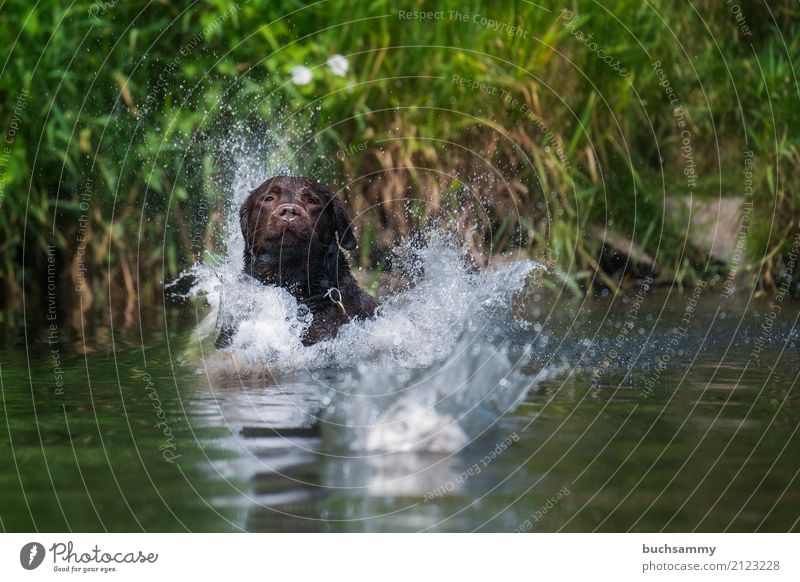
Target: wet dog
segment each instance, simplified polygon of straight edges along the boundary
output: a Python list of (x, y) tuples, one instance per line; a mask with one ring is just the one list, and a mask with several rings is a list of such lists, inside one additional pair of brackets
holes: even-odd
[[(335, 337), (339, 328), (352, 319), (371, 317), (376, 307), (375, 301), (358, 286), (352, 274), (345, 251), (353, 250), (357, 245), (350, 220), (342, 204), (327, 187), (309, 178), (289, 176), (274, 176), (250, 192), (239, 213), (241, 230), (244, 237), (244, 273), (265, 284), (283, 287), (311, 311), (313, 319), (302, 340), (307, 345)], [(230, 345), (234, 330), (228, 325), (222, 327), (216, 341), (218, 349)]]

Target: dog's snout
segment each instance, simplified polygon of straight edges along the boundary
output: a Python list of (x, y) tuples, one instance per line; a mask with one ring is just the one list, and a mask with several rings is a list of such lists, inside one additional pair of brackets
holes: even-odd
[(292, 204), (286, 204), (279, 207), (276, 211), (278, 217), (286, 219), (290, 219), (298, 217), (302, 215), (301, 209), (297, 206)]

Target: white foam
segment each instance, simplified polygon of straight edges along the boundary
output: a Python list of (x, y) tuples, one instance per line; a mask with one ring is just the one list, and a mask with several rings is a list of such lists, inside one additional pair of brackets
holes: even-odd
[(422, 273), (409, 288), (383, 300), (374, 319), (350, 322), (341, 328), (337, 338), (308, 347), (303, 346), (301, 339), (310, 322), (308, 310), (283, 289), (264, 285), (240, 274), (230, 262), (216, 268), (199, 266), (192, 270), (197, 282), (192, 294), (205, 297), (212, 310), (201, 329), (206, 335), (217, 326), (211, 322), (224, 321), (237, 329), (229, 349), (251, 364), (289, 368), (355, 367), (365, 363), (415, 368), (428, 366), (448, 355), (461, 335), (469, 329), (478, 335), (492, 323), (491, 314), (509, 312), (513, 295), (523, 287), (529, 274), (541, 267), (533, 261), (521, 261), (485, 272), (473, 271), (463, 262), (464, 250), (441, 232), (432, 232), (427, 243), (414, 247), (410, 245), (399, 250), (401, 257), (421, 268)]
[(520, 361), (511, 357), (506, 347), (493, 344), (487, 337), (497, 324), (511, 324), (512, 299), (542, 266), (526, 259), (479, 272), (465, 261), (466, 249), (454, 236), (437, 229), (396, 248), (394, 266), (413, 275), (410, 287), (383, 299), (374, 318), (344, 325), (335, 339), (304, 347), (301, 340), (310, 322), (310, 312), (283, 289), (263, 285), (241, 274), (242, 239), (236, 210), (250, 189), (270, 173), (251, 169), (270, 167), (246, 158), (235, 176), (226, 237), (227, 254), (192, 268), (196, 283), (190, 295), (205, 298), (211, 308), (208, 316), (198, 328), (197, 335), (211, 339), (223, 320), (237, 330), (225, 355), (202, 362), (206, 369), (228, 366), (235, 357), (237, 375), (256, 370), (306, 370), (317, 378), (316, 370), (338, 370), (329, 386), (331, 404), (326, 414), (332, 446), (371, 451), (450, 451), (459, 449), (516, 404), (534, 382), (518, 373)]

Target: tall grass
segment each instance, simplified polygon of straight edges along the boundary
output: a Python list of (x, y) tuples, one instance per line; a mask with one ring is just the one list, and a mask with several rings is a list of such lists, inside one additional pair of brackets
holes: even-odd
[[(568, 8), (577, 18), (569, 26), (557, 3), (409, 2), (326, 0), (316, 4), (220, 0), (195, 3), (69, 3), (9, 1), (4, 5), (0, 33), (9, 55), (0, 77), (3, 128), (19, 125), (8, 153), (0, 218), (0, 281), (6, 308), (19, 308), (22, 289), (32, 294), (42, 288), (48, 245), (55, 244), (62, 282), (73, 286), (83, 265), (92, 291), (122, 288), (126, 297), (159, 291), (158, 282), (196, 260), (201, 249), (216, 247), (234, 153), (219, 136), (239, 132), (256, 142), (266, 129), (285, 128), (287, 144), (273, 144), (309, 173), (340, 186), (364, 238), (357, 260), (363, 266), (381, 265), (386, 247), (429, 221), (446, 217), (469, 232), (477, 256), (517, 249), (548, 261), (575, 290), (598, 285), (623, 289), (641, 276), (643, 266), (610, 260), (604, 233), (617, 232), (655, 261), (661, 281), (687, 283), (711, 270), (723, 275), (727, 267), (686, 241), (687, 224), (669, 200), (689, 194), (700, 200), (741, 195), (743, 151), (754, 150), (754, 217), (739, 275), (773, 291), (783, 271), (783, 255), (800, 225), (797, 62), (800, 52), (797, 4), (790, 2), (738, 2), (752, 34), (746, 37), (725, 3), (706, 1), (687, 3), (622, 1), (611, 4), (577, 3)], [(696, 187), (688, 189), (677, 121), (653, 62), (659, 61), (686, 115), (697, 176)], [(577, 29), (629, 71), (621, 76), (575, 35)], [(439, 20), (404, 20), (397, 11), (438, 10), (446, 16)], [(475, 14), (521, 29), (512, 37), (471, 19)], [(313, 79), (307, 86), (291, 83), (291, 69), (299, 64), (311, 68)], [(339, 77), (324, 63), (333, 54), (345, 55), (350, 69)], [(81, 226), (86, 226), (86, 254), (77, 263)], [(492, 86), (495, 96), (458, 83)], [(28, 96), (23, 112), (13, 113), (21, 94)]]

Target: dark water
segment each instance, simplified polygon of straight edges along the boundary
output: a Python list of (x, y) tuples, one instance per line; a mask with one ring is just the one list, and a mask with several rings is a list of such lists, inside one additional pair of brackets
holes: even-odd
[[(65, 387), (59, 393), (45, 327), (29, 327), (26, 338), (9, 338), (0, 355), (3, 413), (0, 417), (0, 524), (4, 530), (75, 531), (515, 531), (797, 531), (800, 517), (800, 414), (797, 306), (785, 300), (772, 325), (770, 300), (723, 299), (709, 292), (698, 303), (683, 334), (679, 331), (692, 293), (681, 296), (663, 294), (646, 297), (632, 318), (634, 299), (526, 301), (519, 310), (534, 326), (527, 331), (509, 330), (504, 340), (534, 345), (534, 356), (523, 371), (532, 388), (517, 409), (497, 420), (465, 449), (452, 453), (411, 452), (389, 454), (341, 449), (338, 438), (349, 426), (313, 425), (330, 387), (353, 383), (345, 370), (215, 377), (185, 354), (200, 349), (190, 338), (196, 315), (188, 306), (153, 312), (142, 327), (90, 326), (86, 343), (69, 340), (65, 329), (57, 346)], [(546, 366), (558, 371), (537, 384), (533, 375)], [(270, 427), (287, 429), (277, 436)]]

